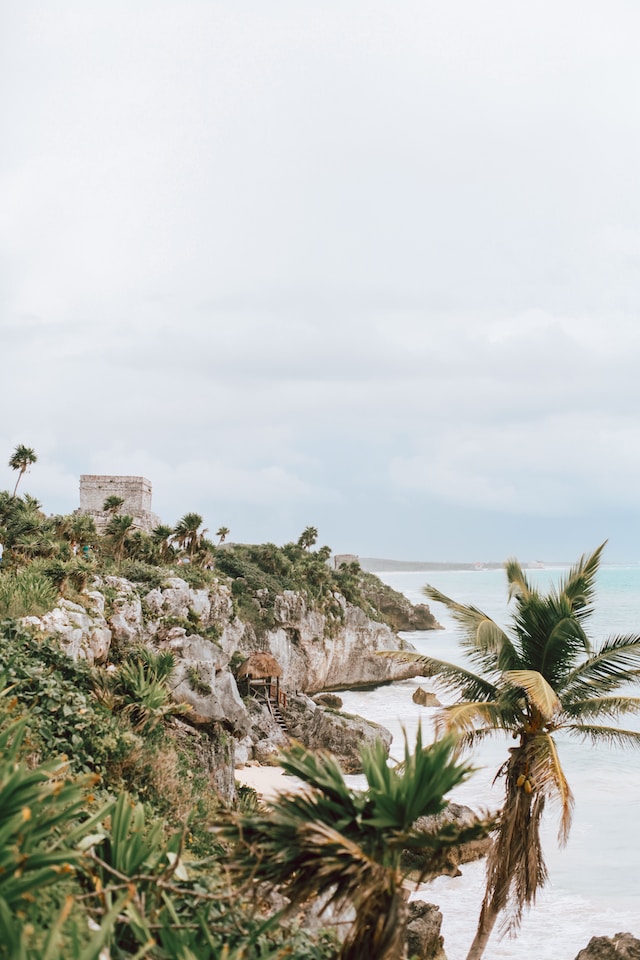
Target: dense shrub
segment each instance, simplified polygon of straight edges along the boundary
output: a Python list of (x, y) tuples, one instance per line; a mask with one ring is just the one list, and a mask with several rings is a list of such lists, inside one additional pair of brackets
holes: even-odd
[(105, 773), (111, 763), (121, 760), (137, 742), (128, 725), (121, 724), (113, 714), (98, 703), (93, 693), (93, 682), (90, 668), (82, 661), (74, 662), (63, 652), (55, 641), (47, 638), (37, 639), (10, 622), (3, 623), (0, 647), (0, 669), (15, 686), (15, 695), (20, 705), (30, 713), (29, 738), (35, 754), (48, 757), (66, 754), (73, 772), (90, 771)]

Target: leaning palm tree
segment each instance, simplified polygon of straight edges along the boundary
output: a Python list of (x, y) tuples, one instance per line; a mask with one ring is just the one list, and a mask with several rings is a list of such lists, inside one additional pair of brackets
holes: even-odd
[(12, 495), (15, 497), (20, 480), (27, 470), (29, 466), (37, 462), (37, 455), (33, 449), (20, 444), (16, 448), (10, 459), (8, 464), (10, 468), (19, 472), (15, 487)]
[(224, 543), (230, 532), (229, 528), (225, 526), (221, 526), (216, 532), (215, 534), (218, 538), (218, 545)]
[(509, 734), (516, 742), (497, 775), (505, 780), (505, 795), (487, 861), (487, 881), (477, 931), (466, 960), (480, 959), (499, 915), (506, 911), (504, 931), (515, 932), (525, 906), (531, 905), (547, 878), (540, 837), (541, 819), (547, 800), (557, 800), (560, 811), (559, 843), (567, 841), (572, 815), (573, 797), (559, 759), (555, 734), (564, 733), (594, 742), (640, 748), (640, 733), (600, 723), (616, 721), (620, 715), (640, 712), (640, 698), (623, 694), (640, 673), (640, 635), (612, 636), (594, 649), (584, 629), (591, 612), (595, 582), (604, 543), (592, 555), (582, 557), (557, 587), (544, 594), (529, 580), (516, 560), (506, 562), (509, 598), (516, 604), (508, 633), (474, 606), (460, 604), (428, 585), (424, 591), (431, 600), (445, 604), (462, 630), (464, 649), (470, 664), (468, 669), (430, 657), (402, 652), (394, 656), (423, 662), (445, 687), (459, 694), (459, 701), (441, 710), (440, 727), (461, 734), (461, 743), (469, 747), (497, 734)]
[(298, 743), (288, 750), (279, 761), (284, 769), (305, 782), (301, 792), (279, 795), (265, 807), (248, 813), (226, 812), (216, 832), (233, 845), (230, 855), (230, 872), (238, 879), (275, 885), (289, 901), (291, 910), (322, 896), (339, 909), (351, 904), (356, 917), (340, 953), (341, 960), (387, 960), (401, 955), (406, 921), (406, 893), (404, 889), (403, 850), (424, 848), (429, 854), (422, 877), (438, 874), (446, 851), (453, 845), (486, 834), (487, 824), (479, 820), (467, 829), (434, 819), (425, 830), (414, 826), (418, 818), (439, 813), (447, 804), (443, 796), (469, 776), (472, 768), (454, 760), (455, 738), (447, 737), (424, 749), (419, 730), (415, 750), (412, 754), (405, 739), (405, 762), (394, 770), (387, 765), (386, 748), (379, 742), (361, 752), (367, 788), (361, 791), (349, 788), (335, 759), (329, 753), (308, 751)]

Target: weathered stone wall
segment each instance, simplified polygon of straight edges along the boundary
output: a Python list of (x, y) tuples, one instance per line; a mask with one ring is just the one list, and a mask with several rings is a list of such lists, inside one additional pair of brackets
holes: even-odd
[(93, 517), (99, 529), (107, 524), (110, 516), (103, 511), (104, 501), (110, 496), (118, 496), (125, 501), (119, 513), (131, 515), (134, 519), (134, 526), (150, 532), (159, 523), (159, 519), (152, 511), (152, 483), (144, 477), (126, 476), (80, 475), (80, 505), (79, 512)]

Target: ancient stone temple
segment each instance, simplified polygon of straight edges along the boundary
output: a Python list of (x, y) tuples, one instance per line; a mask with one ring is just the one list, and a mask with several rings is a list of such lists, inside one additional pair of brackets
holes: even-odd
[(99, 530), (106, 526), (111, 515), (103, 509), (105, 501), (110, 495), (122, 498), (124, 502), (117, 512), (123, 515), (132, 515), (135, 528), (149, 532), (161, 522), (152, 511), (152, 486), (150, 481), (142, 477), (125, 476), (80, 475), (80, 502), (79, 513), (91, 516)]

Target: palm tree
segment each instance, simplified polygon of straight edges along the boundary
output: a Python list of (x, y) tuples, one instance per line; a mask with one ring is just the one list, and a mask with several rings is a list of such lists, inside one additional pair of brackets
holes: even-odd
[(293, 908), (324, 895), (339, 909), (350, 904), (355, 910), (355, 920), (340, 953), (341, 960), (387, 960), (401, 955), (406, 921), (406, 894), (402, 885), (405, 874), (401, 857), (406, 848), (429, 850), (431, 855), (421, 877), (438, 875), (448, 847), (485, 834), (489, 826), (481, 821), (466, 829), (436, 821), (423, 830), (413, 826), (420, 817), (437, 814), (447, 805), (443, 796), (469, 776), (471, 768), (454, 760), (455, 738), (446, 738), (424, 748), (419, 730), (415, 751), (411, 753), (405, 736), (405, 761), (395, 769), (388, 767), (385, 747), (380, 741), (361, 752), (367, 788), (361, 791), (348, 788), (336, 759), (326, 752), (310, 752), (297, 743), (279, 760), (284, 770), (303, 780), (306, 786), (301, 792), (280, 794), (265, 807), (247, 813), (227, 811), (217, 831), (224, 840), (235, 844), (230, 854), (230, 870), (240, 880), (254, 880), (278, 887)]
[(174, 531), (170, 526), (161, 524), (154, 528), (152, 532), (151, 537), (155, 552), (160, 562), (168, 562), (174, 557), (174, 550), (170, 543), (170, 539), (173, 535)]
[(222, 544), (226, 539), (230, 532), (229, 528), (225, 526), (221, 526), (216, 532), (215, 534), (218, 538), (218, 545)]
[(206, 529), (200, 530), (203, 520), (201, 516), (196, 513), (192, 512), (184, 515), (176, 525), (173, 532), (179, 547), (192, 556), (196, 553), (207, 530)]
[(113, 515), (117, 514), (121, 506), (123, 506), (125, 502), (124, 498), (114, 494), (111, 494), (105, 500), (103, 506), (103, 511)]
[(451, 690), (459, 694), (459, 701), (440, 711), (441, 728), (460, 733), (462, 746), (471, 746), (497, 734), (509, 734), (515, 741), (497, 775), (505, 780), (505, 795), (487, 861), (487, 881), (477, 931), (466, 960), (481, 958), (498, 916), (507, 909), (504, 929), (513, 932), (518, 928), (524, 906), (531, 905), (547, 878), (540, 837), (541, 818), (547, 800), (556, 800), (560, 810), (559, 843), (567, 842), (574, 799), (559, 760), (555, 734), (561, 732), (595, 742), (640, 748), (640, 733), (600, 724), (603, 720), (615, 721), (623, 714), (640, 712), (640, 698), (621, 694), (640, 672), (640, 635), (612, 636), (594, 649), (584, 629), (591, 612), (595, 581), (604, 543), (591, 556), (583, 556), (557, 587), (544, 594), (531, 583), (515, 559), (506, 563), (509, 598), (516, 604), (508, 633), (477, 608), (458, 603), (428, 585), (424, 591), (429, 599), (445, 604), (463, 631), (462, 644), (470, 662), (469, 669), (422, 655), (403, 653), (395, 656), (422, 662)]
[(15, 487), (12, 495), (15, 497), (20, 480), (29, 466), (37, 462), (37, 456), (34, 450), (23, 445), (18, 445), (10, 459), (8, 464), (10, 468), (19, 472)]
[(122, 560), (129, 535), (133, 525), (133, 517), (129, 515), (116, 515), (112, 516), (105, 530), (106, 535), (110, 538), (111, 546), (114, 558), (119, 562)]
[(309, 526), (304, 529), (297, 542), (298, 547), (309, 550), (317, 541), (318, 535), (318, 528), (311, 526)]

